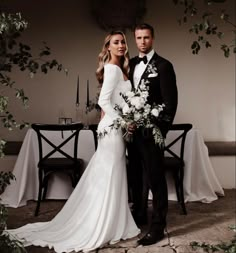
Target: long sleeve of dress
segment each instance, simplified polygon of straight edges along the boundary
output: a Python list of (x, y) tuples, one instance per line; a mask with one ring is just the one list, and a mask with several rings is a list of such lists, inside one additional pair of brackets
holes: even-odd
[(114, 104), (113, 106), (111, 100), (113, 93), (113, 92), (117, 85), (119, 81), (120, 75), (120, 71), (118, 67), (115, 65), (109, 64), (104, 66), (104, 79), (99, 98), (98, 103), (104, 112), (106, 114), (113, 120), (114, 120), (120, 117), (119, 116), (118, 112), (114, 109)]

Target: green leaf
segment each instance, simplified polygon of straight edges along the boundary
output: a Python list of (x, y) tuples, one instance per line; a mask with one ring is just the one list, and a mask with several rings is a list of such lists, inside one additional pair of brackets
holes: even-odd
[(205, 45), (207, 49), (208, 48), (211, 47), (211, 43), (210, 45), (209, 41), (206, 41)]
[(218, 32), (217, 35), (218, 38), (221, 39), (222, 39), (222, 38), (224, 35), (224, 33), (222, 32)]
[(39, 55), (41, 57), (45, 56), (46, 55), (50, 55), (50, 51), (46, 50), (42, 51)]
[(47, 65), (46, 64), (42, 64), (41, 67), (41, 71), (46, 74), (47, 72)]

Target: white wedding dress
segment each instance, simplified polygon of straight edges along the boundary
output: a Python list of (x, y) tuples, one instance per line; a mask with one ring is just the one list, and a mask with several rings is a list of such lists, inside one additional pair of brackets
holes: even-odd
[[(28, 224), (20, 228), (6, 230), (12, 235), (23, 241), (25, 246), (32, 245), (53, 248), (57, 253), (65, 252), (80, 251), (87, 252), (103, 246), (108, 243), (112, 244), (117, 242), (122, 239), (127, 239), (137, 236), (140, 232), (135, 223), (131, 214), (128, 203), (126, 167), (125, 154), (125, 146), (120, 130), (111, 130), (108, 134), (98, 140), (98, 146), (97, 150), (90, 161), (85, 171), (76, 187), (60, 212), (51, 221)], [(111, 64), (106, 64), (104, 70), (104, 80), (99, 99), (99, 104), (105, 112), (105, 115), (98, 125), (98, 132), (106, 128), (118, 117), (118, 113), (113, 109), (115, 104), (122, 106), (123, 100), (118, 93), (132, 89), (129, 80), (125, 81), (121, 70), (118, 66)]]

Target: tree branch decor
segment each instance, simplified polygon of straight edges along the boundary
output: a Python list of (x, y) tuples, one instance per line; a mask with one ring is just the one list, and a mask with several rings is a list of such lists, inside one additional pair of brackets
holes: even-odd
[[(11, 131), (15, 128), (23, 129), (25, 127), (29, 126), (29, 123), (22, 121), (21, 123), (17, 123), (14, 116), (8, 109), (10, 98), (6, 95), (9, 90), (15, 93), (15, 99), (20, 100), (23, 107), (27, 108), (29, 99), (25, 94), (23, 89), (16, 86), (16, 82), (11, 77), (11, 73), (13, 72), (13, 68), (28, 73), (29, 77), (33, 78), (36, 73), (41, 72), (46, 74), (51, 70), (64, 71), (67, 75), (67, 71), (56, 59), (48, 59), (51, 53), (50, 49), (45, 42), (42, 48), (36, 57), (33, 54), (30, 46), (21, 42), (20, 38), (25, 29), (27, 29), (28, 22), (21, 16), (21, 13), (12, 14), (8, 14), (1, 11), (0, 14), (0, 121), (0, 127), (4, 127)], [(7, 207), (2, 204), (0, 198), (0, 246), (1, 252), (10, 253), (20, 253), (27, 252), (21, 242), (13, 238), (6, 232), (8, 212)], [(10, 181), (16, 179), (12, 172), (6, 172), (0, 171), (0, 194), (4, 191), (5, 187), (10, 184)], [(4, 157), (4, 150), (6, 142), (0, 135), (0, 158)]]
[[(219, 28), (219, 24), (226, 23), (230, 30), (231, 36), (231, 42), (227, 43), (223, 43), (221, 42), (219, 47), (221, 51), (222, 50), (225, 57), (229, 57), (231, 53), (236, 54), (236, 24), (232, 22), (229, 15), (224, 9), (224, 5), (228, 0), (204, 0), (200, 1), (192, 0), (173, 0), (173, 3), (177, 6), (181, 6), (183, 14), (181, 18), (178, 19), (179, 24), (182, 25), (187, 23), (191, 23), (191, 27), (189, 28), (189, 32), (195, 35), (196, 39), (192, 42), (191, 49), (193, 54), (197, 55), (202, 48), (201, 45), (207, 49), (213, 46), (210, 40), (211, 38), (219, 38), (222, 42), (226, 34)], [(221, 8), (219, 11), (212, 8), (210, 8), (217, 4)], [(199, 5), (202, 5), (203, 3), (204, 7), (200, 9)]]
[[(1, 11), (0, 16), (0, 95), (0, 112), (1, 126), (11, 131), (14, 128), (18, 128), (22, 129), (30, 124), (26, 122), (17, 123), (12, 113), (7, 109), (11, 99), (6, 95), (6, 90), (9, 89), (15, 93), (15, 98), (21, 101), (23, 107), (27, 108), (29, 99), (22, 88), (16, 87), (16, 82), (11, 77), (11, 73), (15, 67), (22, 71), (28, 72), (29, 77), (33, 78), (36, 73), (40, 71), (47, 75), (48, 71), (55, 69), (58, 71), (64, 71), (67, 75), (67, 69), (63, 68), (62, 64), (58, 63), (58, 61), (54, 59), (48, 59), (51, 53), (50, 49), (44, 41), (42, 48), (36, 57), (33, 54), (30, 46), (21, 42), (20, 38), (24, 30), (27, 29), (28, 23), (25, 19), (22, 18), (21, 13), (11, 14), (7, 14)], [(4, 147), (6, 142), (0, 137), (0, 157), (4, 156)]]

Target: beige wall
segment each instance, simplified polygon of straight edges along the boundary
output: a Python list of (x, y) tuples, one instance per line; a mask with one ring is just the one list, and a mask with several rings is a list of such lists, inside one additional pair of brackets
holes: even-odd
[[(89, 1), (70, 0), (66, 1), (47, 1), (7, 0), (7, 4), (12, 5), (12, 11), (20, 11), (29, 22), (29, 27), (24, 34), (23, 38), (25, 43), (29, 44), (35, 49), (40, 47), (43, 40), (52, 48), (53, 56), (70, 70), (68, 76), (61, 72), (52, 72), (47, 75), (40, 74), (31, 79), (25, 74), (16, 72), (12, 73), (19, 87), (23, 87), (30, 100), (29, 108), (25, 112), (15, 100), (11, 107), (18, 119), (23, 119), (32, 122), (42, 122), (53, 123), (57, 122), (59, 116), (67, 116), (76, 119), (75, 101), (76, 95), (76, 84), (78, 73), (80, 77), (80, 99), (81, 103), (77, 117), (82, 117), (82, 113), (85, 109), (86, 85), (86, 80), (89, 79), (90, 83), (91, 96), (96, 97), (97, 85), (94, 73), (97, 66), (97, 56), (100, 51), (106, 32), (100, 29), (90, 14)], [(158, 53), (172, 62), (176, 70), (179, 94), (179, 104), (175, 122), (190, 122), (202, 132), (205, 140), (231, 141), (235, 140), (235, 56), (224, 58), (221, 51), (214, 48), (201, 51), (198, 56), (192, 55), (190, 48), (191, 36), (187, 31), (187, 26), (180, 27), (177, 23), (178, 12), (169, 0), (162, 7), (163, 1), (147, 0), (147, 10), (144, 20), (152, 24), (156, 30), (155, 48)], [(4, 135), (7, 140), (22, 140), (25, 134), (25, 130), (8, 132), (0, 128), (0, 135)], [(132, 32), (127, 30), (127, 37), (131, 57), (137, 53)], [(235, 0), (228, 0), (228, 5), (235, 22)], [(94, 121), (95, 113), (90, 113), (90, 121)]]

